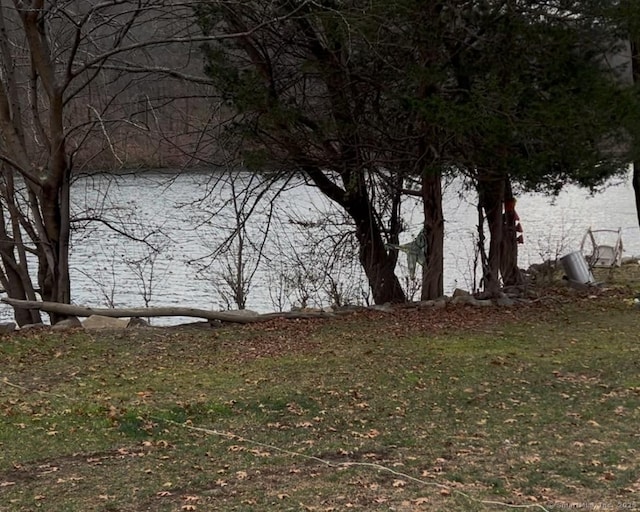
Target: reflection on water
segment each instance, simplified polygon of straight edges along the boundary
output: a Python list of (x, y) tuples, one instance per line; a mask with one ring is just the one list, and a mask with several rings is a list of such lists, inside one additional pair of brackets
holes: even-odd
[[(165, 306), (176, 305), (216, 309), (223, 309), (232, 301), (224, 281), (233, 272), (238, 246), (233, 244), (215, 253), (237, 226), (234, 210), (225, 206), (231, 195), (230, 187), (213, 187), (210, 177), (201, 173), (166, 173), (155, 172), (114, 178), (94, 177), (80, 180), (73, 186), (74, 211), (83, 217), (86, 210), (127, 232), (131, 238), (125, 238), (102, 223), (78, 223), (73, 236), (71, 257), (72, 295), (73, 303), (94, 306)], [(342, 230), (325, 225), (345, 222), (332, 204), (310, 187), (287, 184), (279, 194), (269, 192), (246, 222), (245, 274), (253, 274), (246, 307), (261, 312), (285, 309), (305, 301), (310, 305), (329, 305), (332, 295), (351, 302), (365, 300), (366, 283), (360, 269), (353, 259), (353, 239), (340, 240), (338, 253), (332, 249)], [(581, 189), (569, 188), (552, 201), (541, 196), (527, 194), (519, 198), (517, 207), (525, 230), (525, 244), (519, 247), (521, 267), (579, 249), (582, 237), (588, 228), (621, 228), (626, 256), (640, 255), (640, 241), (632, 187), (628, 179), (592, 197)], [(451, 293), (455, 287), (471, 289), (474, 281), (475, 225), (477, 221), (475, 198), (463, 199), (454, 185), (445, 191), (445, 293)], [(402, 242), (409, 241), (420, 230), (421, 210), (418, 204), (408, 203), (403, 210), (407, 231), (402, 234)], [(406, 260), (401, 256), (398, 272), (403, 282), (407, 282)], [(153, 319), (156, 324), (183, 322), (184, 319)], [(10, 308), (5, 308), (0, 312), (6, 320), (12, 316)], [(245, 212), (253, 206), (248, 202)]]

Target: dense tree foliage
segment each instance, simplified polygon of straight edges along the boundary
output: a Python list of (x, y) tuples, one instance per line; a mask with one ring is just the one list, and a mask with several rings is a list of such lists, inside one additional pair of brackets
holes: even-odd
[[(635, 0), (623, 0), (617, 4), (610, 12), (617, 26), (617, 35), (620, 39), (629, 41), (631, 64), (630, 72), (632, 81), (636, 88), (640, 87), (640, 8)], [(635, 199), (638, 222), (640, 225), (640, 158), (636, 153), (633, 160), (633, 175), (632, 182), (635, 194)], [(640, 137), (640, 130), (631, 128), (631, 134), (637, 141)]]
[(395, 90), (403, 89), (407, 64), (415, 61), (413, 45), (397, 33), (398, 23), (386, 24), (376, 1), (371, 9), (350, 2), (336, 9), (316, 3), (280, 2), (206, 2), (199, 12), (205, 33), (226, 32), (243, 32), (247, 35), (240, 39), (209, 44), (206, 48), (207, 69), (221, 95), (238, 114), (228, 129), (234, 136), (243, 137), (245, 160), (259, 168), (270, 167), (303, 174), (352, 218), (360, 248), (359, 256), (377, 303), (405, 301), (405, 295), (394, 272), (398, 253), (387, 250), (386, 243), (397, 244), (400, 230), (399, 206), (404, 177), (415, 170), (415, 140), (413, 114)]
[[(489, 257), (484, 270), (485, 285), (490, 295), (498, 293), (500, 271), (505, 284), (519, 283), (513, 252), (517, 247), (513, 238), (504, 240), (505, 218), (503, 208), (514, 182), (519, 188), (555, 193), (570, 182), (589, 187), (600, 185), (613, 175), (627, 171), (634, 147), (631, 135), (638, 118), (638, 105), (634, 90), (622, 86), (629, 72), (627, 44), (615, 35), (615, 27), (605, 2), (479, 2), (474, 9), (458, 12), (459, 16), (445, 37), (452, 80), (448, 102), (439, 97), (428, 103), (437, 122), (454, 140), (456, 163), (475, 183), (491, 234)], [(511, 251), (505, 251), (505, 244), (511, 245)], [(513, 263), (505, 266), (505, 257)]]
[(384, 250), (383, 233), (393, 243), (400, 228), (395, 206), (385, 211), (375, 202), (382, 198), (396, 206), (406, 178), (419, 177), (425, 208), (425, 232), (428, 242), (423, 297), (441, 294), (442, 224), (440, 177), (442, 172), (462, 173), (473, 181), (492, 236), (484, 272), (489, 295), (499, 292), (500, 274), (510, 284), (518, 284), (514, 239), (505, 243), (503, 206), (513, 187), (557, 193), (568, 182), (593, 188), (626, 169), (635, 146), (631, 135), (639, 113), (634, 89), (621, 87), (629, 63), (624, 58), (625, 43), (619, 38), (615, 2), (485, 0), (473, 3), (453, 0), (422, 2), (399, 0), (392, 2), (204, 2), (198, 14), (206, 33), (225, 31), (246, 32), (242, 39), (206, 46), (207, 71), (238, 116), (231, 132), (241, 134), (258, 163), (301, 172), (353, 217), (361, 246), (361, 258), (378, 301), (403, 299), (393, 275), (394, 255)]

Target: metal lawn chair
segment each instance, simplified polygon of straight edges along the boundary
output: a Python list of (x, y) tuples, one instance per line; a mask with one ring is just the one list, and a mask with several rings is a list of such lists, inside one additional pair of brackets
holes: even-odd
[(610, 268), (621, 266), (622, 261), (623, 245), (621, 235), (621, 227), (616, 230), (612, 229), (596, 229), (589, 228), (583, 238), (581, 246), (581, 250), (591, 268), (601, 267)]

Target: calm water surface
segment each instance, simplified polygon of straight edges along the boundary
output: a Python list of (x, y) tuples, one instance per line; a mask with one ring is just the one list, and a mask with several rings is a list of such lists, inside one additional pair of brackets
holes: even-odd
[[(230, 186), (214, 187), (208, 175), (197, 173), (174, 174), (154, 172), (111, 179), (96, 177), (79, 180), (73, 188), (74, 210), (80, 218), (86, 209), (128, 233), (128, 239), (101, 223), (78, 223), (79, 229), (74, 232), (71, 257), (72, 299), (75, 304), (94, 306), (188, 306), (209, 309), (223, 309), (229, 306), (229, 288), (224, 284), (237, 252), (237, 245), (215, 252), (234, 231), (236, 215), (226, 202), (231, 196)], [(287, 184), (279, 195), (271, 193), (254, 210), (246, 222), (245, 274), (252, 274), (247, 303), (248, 308), (261, 312), (287, 309), (306, 300), (309, 305), (326, 306), (332, 301), (327, 290), (336, 290), (351, 302), (364, 301), (367, 287), (362, 273), (351, 257), (352, 241), (346, 240), (340, 243), (341, 252), (336, 253), (328, 240), (335, 240), (340, 230), (321, 226), (326, 218), (337, 224), (343, 220), (332, 204), (310, 187)], [(578, 250), (586, 228), (621, 228), (626, 256), (640, 255), (640, 231), (638, 227), (632, 186), (628, 178), (611, 185), (595, 196), (571, 186), (553, 200), (530, 193), (519, 198), (517, 207), (525, 232), (525, 244), (520, 246), (520, 267)], [(474, 243), (477, 219), (475, 198), (461, 199), (458, 187), (450, 186), (445, 193), (445, 293), (450, 294), (455, 287), (471, 289), (474, 282)], [(419, 206), (408, 204), (402, 213), (407, 227), (403, 241), (409, 241), (420, 230), (421, 214)], [(409, 285), (405, 260), (401, 255), (398, 274)], [(188, 319), (153, 319), (156, 324), (178, 323)], [(12, 317), (11, 309), (3, 308), (0, 314), (5, 320)], [(331, 261), (332, 270), (327, 272), (327, 261)]]

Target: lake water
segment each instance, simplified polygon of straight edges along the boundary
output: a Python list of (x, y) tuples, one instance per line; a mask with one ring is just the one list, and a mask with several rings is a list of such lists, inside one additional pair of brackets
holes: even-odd
[[(175, 305), (220, 310), (232, 306), (225, 280), (238, 252), (237, 243), (219, 251), (220, 245), (234, 232), (237, 217), (228, 201), (231, 196), (231, 184), (215, 183), (204, 173), (182, 173), (148, 172), (114, 178), (96, 177), (80, 179), (73, 187), (73, 209), (77, 217), (99, 216), (130, 236), (125, 237), (102, 223), (77, 222), (73, 236), (71, 257), (72, 301), (77, 304), (98, 307), (170, 306)], [(245, 223), (244, 272), (252, 275), (246, 307), (261, 312), (290, 309), (292, 305), (329, 306), (337, 294), (346, 302), (364, 302), (368, 299), (366, 281), (353, 256), (354, 241), (347, 238), (336, 244), (342, 230), (332, 225), (345, 223), (340, 213), (315, 190), (302, 184), (281, 184), (279, 194), (268, 192), (254, 209)], [(570, 187), (553, 200), (530, 193), (519, 198), (517, 207), (525, 232), (525, 244), (520, 246), (519, 262), (522, 267), (577, 250), (587, 228), (621, 228), (626, 256), (640, 255), (640, 231), (637, 224), (633, 191), (629, 177), (592, 196), (588, 192)], [(471, 289), (474, 282), (474, 260), (477, 214), (474, 197), (463, 199), (454, 183), (445, 190), (445, 293), (449, 294), (457, 287)], [(407, 227), (402, 242), (408, 241), (420, 231), (421, 209), (416, 203), (406, 205), (403, 215)], [(234, 183), (238, 190), (258, 188), (247, 174)], [(406, 261), (401, 255), (398, 270), (401, 281), (413, 289), (407, 274)], [(179, 323), (188, 319), (152, 319), (155, 324)], [(249, 200), (243, 209), (239, 204), (236, 209), (242, 215), (254, 206)], [(5, 320), (12, 318), (11, 309), (4, 307), (0, 313)]]

